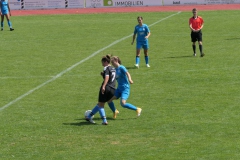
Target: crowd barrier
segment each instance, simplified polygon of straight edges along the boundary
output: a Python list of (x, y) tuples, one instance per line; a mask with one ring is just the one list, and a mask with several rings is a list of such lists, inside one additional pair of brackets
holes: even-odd
[(173, 5), (177, 6), (178, 5), (193, 5), (198, 4), (196, 5), (207, 4), (240, 4), (240, 0), (12, 0), (8, 3), (10, 3), (10, 8), (13, 10), (34, 9), (51, 9), (72, 8), (91, 8), (112, 7), (131, 7), (150, 6), (156, 6)]

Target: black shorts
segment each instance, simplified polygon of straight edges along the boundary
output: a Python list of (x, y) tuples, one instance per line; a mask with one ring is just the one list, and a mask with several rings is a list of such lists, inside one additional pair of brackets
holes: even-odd
[(101, 86), (100, 88), (98, 100), (98, 102), (103, 102), (104, 103), (108, 101), (114, 96), (115, 88), (112, 88), (108, 86), (107, 87), (106, 85), (104, 94), (102, 94), (101, 90)]
[(201, 30), (198, 32), (191, 32), (191, 41), (194, 42), (198, 41), (202, 41), (202, 34)]

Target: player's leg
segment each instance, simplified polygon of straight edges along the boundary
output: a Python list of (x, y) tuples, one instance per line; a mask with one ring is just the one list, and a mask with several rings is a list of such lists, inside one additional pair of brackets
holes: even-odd
[(202, 40), (202, 32), (200, 32), (202, 31), (198, 32), (198, 40), (199, 48), (201, 56), (202, 57), (206, 54), (203, 53)]
[(140, 116), (142, 109), (135, 106), (133, 104), (127, 103), (126, 102), (129, 96), (130, 90), (125, 90), (124, 92), (123, 90), (120, 101), (121, 106), (128, 109), (133, 110), (137, 112), (137, 116)]
[(107, 91), (108, 106), (109, 106), (113, 113), (113, 118), (116, 119), (117, 115), (118, 113), (119, 115), (119, 111), (115, 108), (114, 102), (110, 99), (113, 97), (114, 97), (114, 95), (115, 89), (107, 86), (105, 92)]
[(196, 56), (196, 39), (195, 32), (191, 32), (191, 39), (193, 52), (193, 56)]
[(4, 20), (4, 15), (2, 13), (1, 18), (1, 30), (3, 30), (3, 28), (4, 22), (3, 24)]
[(140, 54), (141, 48), (142, 46), (140, 42), (137, 42), (136, 45), (136, 57), (135, 62), (136, 60), (135, 67), (139, 68), (140, 60)]
[(148, 49), (149, 49), (148, 40), (143, 46), (145, 58), (145, 62), (147, 67), (150, 67), (149, 62)]
[(105, 111), (104, 108), (104, 104), (106, 103), (100, 102), (98, 103), (99, 109), (99, 113), (102, 120), (102, 124), (105, 125), (109, 124), (108, 123), (106, 117)]
[(10, 14), (8, 12), (6, 15), (7, 22), (11, 32), (12, 31), (15, 29), (12, 28), (12, 24), (10, 20)]

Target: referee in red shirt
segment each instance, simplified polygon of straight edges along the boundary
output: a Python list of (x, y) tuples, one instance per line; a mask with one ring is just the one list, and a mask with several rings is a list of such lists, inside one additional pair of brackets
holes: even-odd
[(198, 9), (194, 8), (192, 10), (193, 15), (189, 20), (189, 26), (191, 30), (191, 37), (193, 52), (194, 52), (193, 56), (196, 56), (196, 41), (198, 41), (200, 53), (201, 55), (199, 56), (203, 57), (205, 54), (203, 53), (202, 40), (202, 33), (201, 28), (202, 30), (204, 22), (202, 18), (203, 17), (198, 16), (197, 14), (197, 10)]

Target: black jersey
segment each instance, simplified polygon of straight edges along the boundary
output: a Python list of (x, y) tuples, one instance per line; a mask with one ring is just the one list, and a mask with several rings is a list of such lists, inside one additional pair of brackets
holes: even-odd
[[(104, 80), (105, 78), (105, 76), (109, 76), (109, 79), (106, 86), (108, 86), (112, 88), (115, 88), (116, 82), (116, 71), (114, 67), (110, 66), (106, 66), (105, 68), (104, 66), (104, 70), (102, 75)], [(103, 81), (102, 85), (104, 83)]]

